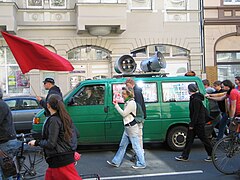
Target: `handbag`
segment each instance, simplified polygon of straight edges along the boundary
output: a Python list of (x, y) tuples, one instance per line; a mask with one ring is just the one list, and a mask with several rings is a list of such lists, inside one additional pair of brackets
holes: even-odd
[(6, 177), (6, 178), (17, 174), (16, 167), (12, 157), (11, 157), (6, 153), (4, 151), (0, 150), (0, 164), (4, 177)]

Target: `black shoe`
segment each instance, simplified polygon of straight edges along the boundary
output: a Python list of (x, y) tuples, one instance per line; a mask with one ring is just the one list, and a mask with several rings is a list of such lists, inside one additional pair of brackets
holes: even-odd
[(134, 154), (130, 159), (131, 162), (136, 162), (137, 161), (136, 154)]
[(184, 162), (188, 161), (188, 158), (184, 158), (183, 156), (179, 156), (174, 158), (178, 161), (186, 161)]

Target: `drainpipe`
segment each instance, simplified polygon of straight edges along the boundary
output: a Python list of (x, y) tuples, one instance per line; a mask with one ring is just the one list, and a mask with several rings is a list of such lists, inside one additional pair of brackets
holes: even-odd
[(200, 42), (202, 57), (201, 59), (202, 63), (202, 73), (206, 73), (206, 69), (205, 56), (205, 41), (204, 26), (204, 0), (199, 0), (200, 16), (200, 36), (201, 38)]

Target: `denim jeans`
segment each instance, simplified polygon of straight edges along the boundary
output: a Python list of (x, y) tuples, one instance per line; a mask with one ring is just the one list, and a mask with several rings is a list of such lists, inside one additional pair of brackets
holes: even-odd
[(223, 136), (226, 126), (229, 122), (227, 114), (222, 112), (222, 117), (220, 121), (219, 128), (218, 137), (217, 135), (217, 140), (221, 140), (219, 139), (223, 138)]
[[(4, 143), (0, 144), (0, 148), (1, 150), (11, 154), (14, 154), (16, 150), (17, 149), (21, 146), (21, 142), (16, 140), (15, 138), (14, 140), (10, 140)], [(0, 169), (0, 180), (10, 180), (14, 179), (12, 177), (4, 178), (3, 175), (1, 167)]]
[[(136, 154), (137, 158), (136, 166), (145, 166), (145, 160), (143, 150), (140, 145), (138, 133), (139, 129), (137, 123), (135, 126), (129, 127), (125, 127), (119, 147), (118, 151), (117, 152), (112, 160), (112, 162), (118, 165), (119, 167), (122, 162), (124, 156), (128, 145), (131, 141), (132, 145), (132, 147)], [(132, 132), (129, 133), (129, 131), (132, 131), (128, 128), (136, 129), (136, 133)]]

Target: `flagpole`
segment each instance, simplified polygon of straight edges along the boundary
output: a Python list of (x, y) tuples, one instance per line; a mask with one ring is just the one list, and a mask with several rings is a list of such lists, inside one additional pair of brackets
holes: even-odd
[(34, 89), (31, 84), (30, 82), (30, 86), (33, 91), (35, 95), (36, 97), (37, 95)]

